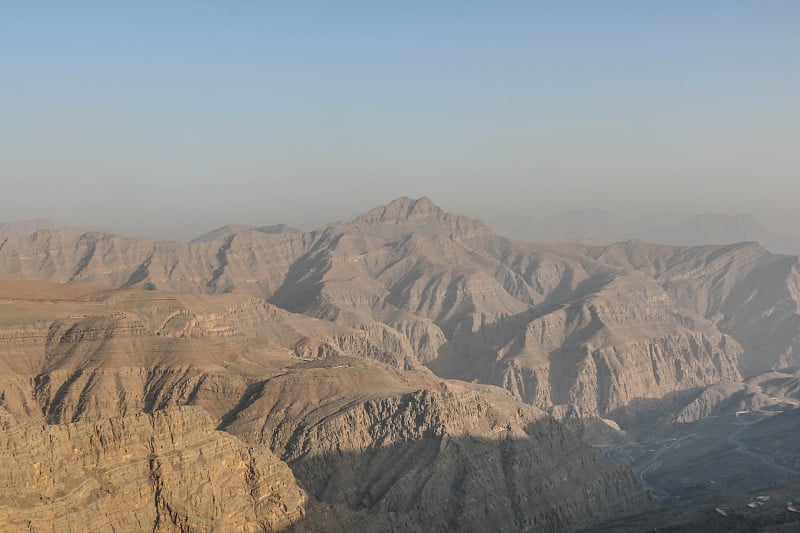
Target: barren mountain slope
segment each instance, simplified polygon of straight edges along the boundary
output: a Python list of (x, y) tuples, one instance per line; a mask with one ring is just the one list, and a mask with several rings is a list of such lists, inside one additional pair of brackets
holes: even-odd
[[(0, 336), (3, 340), (0, 394), (3, 406), (19, 418), (56, 423), (79, 421), (76, 427), (91, 427), (109, 417), (186, 405), (205, 406), (215, 424), (257, 447), (267, 445), (289, 464), (313, 498), (305, 524), (343, 530), (390, 530), (404, 523), (417, 530), (464, 528), (471, 523), (508, 531), (528, 526), (548, 530), (584, 525), (649, 506), (648, 497), (627, 468), (607, 461), (536, 409), (517, 402), (508, 393), (488, 387), (444, 382), (425, 369), (407, 370), (375, 361), (382, 353), (363, 332), (287, 312), (247, 295), (181, 295), (127, 289), (107, 291), (94, 285), (7, 281), (1, 283)], [(93, 496), (68, 505), (84, 509), (97, 505)], [(32, 518), (24, 508), (15, 508), (14, 521)], [(118, 446), (138, 446), (124, 435)], [(164, 491), (183, 491), (165, 480)], [(41, 457), (42, 466), (59, 458)], [(74, 479), (83, 480), (85, 475), (73, 470)], [(8, 459), (26, 462), (25, 454)], [(53, 518), (42, 513), (43, 524)], [(327, 512), (342, 516), (334, 521)]]
[(606, 413), (640, 396), (660, 396), (668, 392), (740, 377), (737, 368), (740, 346), (690, 309), (681, 309), (654, 279), (632, 270), (606, 265), (566, 247), (525, 245), (500, 238), (480, 223), (445, 213), (425, 198), (417, 200), (401, 199), (369, 212), (351, 222), (326, 229), (329, 240), (299, 260), (271, 300), (279, 306), (369, 330), (379, 321), (404, 335), (421, 359), (440, 375), (505, 386), (530, 403), (544, 407), (559, 404), (574, 404), (587, 414)]
[(104, 283), (117, 288), (137, 287), (188, 293), (217, 293), (237, 291), (268, 297), (281, 283), (290, 265), (309, 248), (316, 238), (316, 234), (276, 234), (253, 232), (231, 235), (219, 240), (187, 244), (170, 241), (153, 241), (95, 232), (80, 235), (56, 230), (42, 230), (23, 238), (6, 238), (0, 234), (0, 274), (49, 281), (87, 281)]
[(536, 408), (524, 406), (499, 389), (456, 382), (444, 382), (423, 371), (401, 371), (387, 367), (376, 373), (374, 363), (360, 359), (337, 358), (297, 365), (251, 389), (249, 405), (223, 421), (223, 428), (255, 444), (264, 443), (289, 463), (302, 486), (322, 502), (359, 513), (355, 522), (343, 522), (342, 528), (368, 531), (391, 515), (393, 527), (416, 530), (502, 531), (570, 529), (604, 517), (649, 507), (649, 502), (627, 470), (601, 461), (600, 456)]
[(769, 253), (756, 243), (743, 243), (725, 246), (674, 247), (631, 241), (604, 247), (587, 248), (582, 251), (610, 265), (638, 270), (654, 278), (679, 306), (703, 315), (722, 331), (734, 337), (745, 349), (740, 368), (746, 376), (752, 376), (770, 369), (798, 365), (800, 350), (800, 258)]
[[(535, 530), (586, 528), (615, 514), (649, 507), (637, 477), (662, 501), (700, 495), (704, 504), (741, 496), (752, 485), (736, 473), (743, 469), (764, 489), (795, 480), (794, 466), (779, 465), (775, 454), (745, 442), (756, 421), (797, 406), (796, 360), (800, 325), (798, 258), (770, 254), (755, 244), (682, 248), (632, 241), (609, 246), (528, 244), (500, 238), (481, 223), (444, 212), (427, 199), (402, 198), (354, 219), (300, 235), (236, 231), (218, 240), (188, 244), (143, 241), (100, 234), (35, 233), (31, 238), (0, 240), (0, 272), (56, 281), (85, 280), (91, 284), (0, 281), (0, 345), (5, 349), (0, 372), (0, 403), (16, 415), (53, 423), (92, 420), (188, 404), (206, 407), (216, 424), (255, 447), (265, 446), (287, 463), (311, 501), (296, 528), (370, 531), (452, 529)], [(533, 406), (545, 409), (607, 445), (609, 456), (628, 462), (636, 472), (607, 463)], [(446, 380), (441, 377), (498, 385), (506, 390)], [(719, 468), (703, 468), (707, 454)]]
[[(277, 306), (361, 330), (403, 367), (426, 364), (442, 375), (504, 386), (526, 401), (542, 407), (573, 404), (586, 414), (605, 414), (638, 397), (657, 397), (668, 392), (738, 378), (739, 343), (718, 331), (716, 316), (687, 300), (683, 292), (671, 290), (647, 264), (613, 261), (592, 247), (531, 245), (500, 238), (482, 223), (446, 213), (426, 198), (402, 198), (345, 223), (334, 224), (308, 234), (271, 235), (255, 233), (234, 234), (219, 240), (188, 245), (128, 240), (108, 235), (88, 234), (81, 237), (41, 232), (26, 240), (9, 240), (0, 251), (0, 270), (10, 274), (57, 280), (84, 279), (104, 281), (115, 286), (134, 286), (193, 292), (245, 292), (267, 298)], [(728, 328), (735, 337), (743, 328)], [(773, 343), (786, 348), (784, 337)]]
[(57, 284), (0, 279), (0, 403), (13, 413), (56, 423), (129, 414), (190, 402), (204, 406), (216, 417), (234, 406), (251, 382), (262, 376), (276, 373), (286, 364), (304, 356), (327, 357), (345, 353), (399, 364), (394, 354), (373, 343), (363, 332), (280, 310), (262, 300), (245, 295), (195, 296), (135, 290), (100, 290), (92, 284)]
[(185, 407), (112, 419), (55, 426), (43, 426), (17, 420), (0, 410), (0, 521), (3, 531), (218, 531), (280, 531), (302, 517), (306, 498), (288, 467), (263, 447), (249, 447), (235, 437), (215, 430), (211, 418), (200, 409)]
[(229, 224), (203, 234), (191, 240), (190, 243), (195, 243), (219, 240), (228, 238), (235, 235), (255, 232), (260, 233), (274, 234), (301, 233), (301, 231), (286, 224), (278, 224), (258, 227), (246, 225)]

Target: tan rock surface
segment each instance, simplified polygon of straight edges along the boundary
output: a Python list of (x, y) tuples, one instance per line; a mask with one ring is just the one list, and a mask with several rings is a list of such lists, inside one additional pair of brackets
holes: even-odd
[[(763, 251), (741, 253), (730, 247), (684, 249), (633, 242), (604, 248), (575, 245), (533, 245), (501, 239), (482, 223), (444, 212), (427, 199), (401, 198), (345, 223), (333, 224), (311, 233), (268, 234), (255, 231), (227, 231), (217, 240), (186, 244), (129, 239), (103, 234), (74, 235), (42, 231), (26, 239), (8, 239), (0, 250), (0, 273), (60, 281), (93, 280), (119, 287), (133, 286), (196, 293), (240, 292), (267, 298), (278, 306), (362, 331), (381, 353), (380, 359), (408, 369), (425, 363), (441, 375), (505, 386), (523, 400), (542, 407), (574, 404), (584, 412), (604, 415), (632, 400), (739, 378), (740, 339), (748, 345), (742, 368), (749, 372), (754, 347), (763, 345), (765, 327), (733, 315), (741, 296), (733, 288), (745, 274), (733, 274), (719, 285), (732, 297), (729, 316), (720, 317), (716, 307), (699, 301), (708, 290), (694, 286), (716, 278), (718, 269), (731, 262), (746, 270)], [(766, 360), (787, 361), (794, 342), (796, 313), (787, 306)], [(764, 273), (762, 302), (792, 294), (787, 278)], [(769, 256), (765, 264), (786, 264), (779, 256)], [(697, 277), (695, 285), (680, 285)]]
[[(480, 222), (446, 213), (426, 198), (402, 198), (347, 222), (333, 224), (311, 233), (273, 233), (225, 230), (218, 239), (188, 244), (143, 241), (96, 233), (78, 235), (42, 230), (27, 238), (6, 239), (0, 249), (0, 273), (58, 281), (88, 280), (125, 288), (130, 286), (196, 293), (238, 292), (266, 298), (278, 306), (364, 332), (385, 360), (409, 368), (425, 363), (441, 375), (505, 386), (526, 401), (542, 407), (575, 403), (584, 412), (605, 415), (636, 398), (656, 398), (669, 391), (704, 386), (794, 364), (800, 349), (800, 298), (797, 258), (774, 255), (752, 244), (682, 248), (632, 241), (609, 246), (524, 244), (501, 238)], [(309, 348), (308, 353), (332, 350), (327, 345)], [(352, 348), (350, 340), (332, 351)]]
[(302, 517), (306, 494), (297, 486), (289, 468), (263, 447), (249, 447), (231, 435), (214, 430), (212, 419), (200, 409), (185, 407), (107, 420), (54, 426), (31, 425), (7, 415), (2, 415), (0, 439), (0, 521), (3, 531), (43, 532), (48, 531), (280, 531)]
[[(439, 380), (423, 372), (403, 372), (389, 368), (376, 374), (373, 363), (355, 359), (332, 359), (290, 369), (287, 373), (263, 382), (249, 406), (232, 416), (223, 427), (249, 442), (264, 443), (289, 463), (302, 486), (324, 504), (343, 507), (354, 514), (340, 525), (345, 530), (398, 529), (424, 531), (472, 531), (567, 530), (597, 522), (598, 518), (649, 507), (650, 502), (628, 470), (609, 463), (538, 409), (520, 404), (509, 394), (498, 389)], [(309, 516), (310, 525), (319, 517)]]
[[(136, 427), (131, 438), (114, 428), (171, 415), (174, 406), (197, 405), (207, 408), (213, 418), (197, 425), (218, 426), (260, 450), (266, 445), (295, 471), (300, 485), (314, 497), (298, 527), (323, 527), (327, 530), (448, 530), (475, 527), (512, 531), (524, 528), (555, 530), (594, 523), (612, 515), (648, 507), (649, 499), (628, 468), (607, 462), (538, 409), (520, 403), (509, 393), (492, 387), (442, 381), (426, 369), (405, 370), (359, 353), (359, 344), (340, 346), (343, 353), (316, 350), (310, 359), (303, 347), (329, 345), (339, 334), (366, 339), (364, 333), (278, 309), (248, 295), (180, 295), (131, 290), (82, 291), (79, 285), (35, 283), (15, 285), (13, 303), (8, 292), (0, 307), (4, 370), (0, 375), (2, 405), (23, 420), (77, 424), (46, 426), (17, 425), (35, 437), (9, 446), (15, 450), (6, 460), (44, 464), (51, 478), (59, 468), (88, 487), (96, 475), (78, 470), (58, 457), (27, 458), (45, 452), (31, 444), (58, 434), (66, 447), (92, 451), (94, 428), (108, 426), (119, 448), (132, 457), (147, 441), (147, 432)], [(137, 521), (148, 524), (199, 523), (183, 503), (170, 503), (170, 518), (131, 506)], [(188, 459), (160, 461), (164, 494), (176, 490), (179, 498), (186, 498), (180, 476), (191, 468), (163, 466)], [(226, 503), (212, 493), (217, 516), (253, 525), (256, 514), (238, 510), (246, 503)], [(194, 438), (187, 421), (169, 419), (165, 424), (177, 433), (162, 438), (178, 447)], [(129, 520), (96, 502), (93, 495), (65, 505), (111, 516), (108, 520)], [(27, 518), (17, 507), (7, 516), (22, 525)], [(58, 517), (43, 512), (35, 517), (43, 527)], [(34, 479), (20, 478), (20, 487), (36, 486)], [(231, 464), (229, 459), (213, 459), (214, 466)], [(54, 486), (52, 498), (68, 498)], [(202, 509), (208, 500), (190, 497)], [(105, 419), (127, 413), (120, 423)], [(153, 418), (131, 414), (153, 411)], [(119, 529), (136, 530), (127, 521)], [(15, 493), (14, 479), (5, 483)], [(74, 290), (79, 298), (67, 299)]]

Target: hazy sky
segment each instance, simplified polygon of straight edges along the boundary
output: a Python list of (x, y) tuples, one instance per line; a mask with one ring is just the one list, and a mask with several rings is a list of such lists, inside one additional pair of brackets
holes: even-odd
[(65, 223), (133, 234), (185, 237), (227, 222), (266, 224), (282, 221), (305, 227), (354, 213), (401, 195), (428, 195), (445, 208), (474, 214), (543, 213), (593, 206), (618, 210), (757, 212), (792, 218), (800, 192), (800, 1), (558, 1), (552, 2), (454, 1), (356, 2), (176, 1), (105, 2), (1, 0), (0, 17), (0, 220), (49, 217)]

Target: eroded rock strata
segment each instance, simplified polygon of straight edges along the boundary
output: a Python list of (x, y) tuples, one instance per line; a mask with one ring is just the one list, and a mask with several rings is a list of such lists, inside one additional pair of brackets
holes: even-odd
[[(79, 429), (187, 416), (180, 406), (202, 407), (208, 431), (187, 438), (228, 443), (291, 473), (303, 517), (287, 504), (285, 522), (268, 517), (260, 495), (222, 505), (212, 489), (213, 512), (203, 515), (206, 500), (176, 493), (165, 506), (136, 507), (136, 519), (167, 529), (225, 529), (229, 523), (332, 530), (569, 530), (652, 505), (646, 492), (628, 468), (607, 461), (575, 437), (622, 443), (625, 431), (658, 411), (666, 424), (690, 424), (743, 410), (758, 411), (795, 406), (799, 319), (798, 258), (771, 254), (753, 242), (723, 246), (673, 247), (633, 241), (607, 246), (523, 243), (504, 239), (480, 222), (446, 213), (427, 199), (402, 198), (351, 220), (304, 233), (287, 228), (225, 227), (187, 244), (41, 229), (30, 235), (0, 236), (0, 275), (0, 315), (0, 402), (10, 434), (41, 431), (83, 440)], [(193, 476), (216, 476), (199, 455), (184, 455), (164, 494)], [(115, 501), (115, 487), (106, 496), (75, 500), (75, 509)], [(39, 449), (41, 459), (12, 456), (7, 460), (47, 464), (62, 460)], [(75, 479), (100, 479), (72, 466)], [(25, 511), (15, 503), (4, 507), (9, 513)], [(65, 491), (44, 497), (73, 498)], [(181, 457), (179, 441), (169, 457)], [(7, 515), (22, 526), (24, 516)]]
[(279, 531), (302, 518), (307, 495), (297, 485), (290, 469), (264, 447), (249, 447), (231, 435), (215, 430), (213, 420), (199, 408), (182, 407), (124, 417), (60, 425), (40, 425), (18, 420), (6, 413), (1, 415), (0, 452), (0, 522), (4, 531), (254, 531)]

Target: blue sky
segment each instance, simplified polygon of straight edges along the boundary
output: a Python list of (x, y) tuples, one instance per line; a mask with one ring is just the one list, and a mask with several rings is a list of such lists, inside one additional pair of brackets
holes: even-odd
[(428, 195), (448, 209), (489, 216), (503, 212), (540, 213), (593, 206), (616, 210), (760, 212), (793, 216), (793, 197), (800, 197), (800, 1), (592, 2), (30, 2), (0, 1), (0, 172), (0, 221), (46, 216), (74, 225), (95, 226), (125, 233), (184, 237), (225, 222), (313, 224), (351, 214), (401, 195)]

